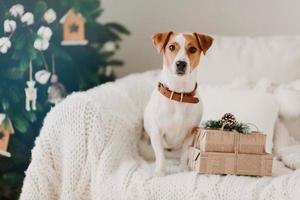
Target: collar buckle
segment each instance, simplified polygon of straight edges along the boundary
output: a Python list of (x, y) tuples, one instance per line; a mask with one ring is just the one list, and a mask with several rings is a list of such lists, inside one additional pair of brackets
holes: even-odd
[(172, 91), (170, 95), (169, 99), (172, 100), (174, 93), (174, 91)]
[(182, 93), (180, 93), (180, 102), (184, 101), (183, 100), (183, 98), (184, 94)]

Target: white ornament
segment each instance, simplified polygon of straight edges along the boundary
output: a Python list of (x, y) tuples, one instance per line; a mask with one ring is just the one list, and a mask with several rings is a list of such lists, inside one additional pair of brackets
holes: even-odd
[(49, 27), (41, 26), (38, 30), (37, 34), (42, 38), (45, 39), (50, 40), (50, 39), (52, 35), (52, 31)]
[(48, 81), (51, 75), (51, 73), (49, 71), (45, 70), (41, 70), (35, 73), (35, 79), (38, 83), (42, 84), (46, 84)]
[(4, 21), (4, 32), (10, 33), (11, 32), (15, 31), (16, 27), (16, 22), (13, 20), (8, 20), (8, 19)]
[(4, 54), (7, 53), (8, 50), (11, 46), (11, 42), (8, 37), (3, 37), (1, 38), (0, 39), (0, 52)]
[(21, 18), (21, 22), (26, 23), (28, 26), (33, 24), (34, 22), (34, 15), (30, 12), (26, 12)]
[(56, 20), (56, 12), (52, 9), (48, 9), (45, 13), (43, 17), (45, 21), (49, 24), (50, 24)]
[(103, 49), (106, 51), (110, 52), (115, 50), (116, 48), (116, 44), (114, 42), (110, 41), (109, 41), (105, 43)]
[(16, 4), (12, 6), (9, 11), (12, 16), (16, 17), (18, 16), (22, 16), (24, 12), (24, 8), (23, 5), (20, 4)]
[(34, 43), (34, 47), (38, 50), (44, 51), (44, 50), (48, 49), (49, 45), (49, 41), (52, 35), (52, 31), (49, 27), (41, 26), (38, 30), (37, 35), (38, 33), (39, 38), (36, 39)]
[(35, 81), (30, 80), (32, 81), (27, 81), (27, 84), (28, 88), (25, 88), (26, 102), (26, 110), (29, 111), (32, 109), (32, 110), (36, 110), (36, 104), (37, 94), (37, 90), (38, 89), (34, 88), (35, 84)]
[(66, 90), (64, 86), (59, 82), (58, 83), (58, 78), (56, 74), (53, 74), (51, 77), (51, 83), (48, 89), (48, 102), (52, 104), (57, 104), (61, 102), (66, 96)]
[(35, 49), (42, 51), (47, 50), (49, 46), (49, 41), (45, 39), (39, 38), (38, 38), (34, 41), (34, 45)]

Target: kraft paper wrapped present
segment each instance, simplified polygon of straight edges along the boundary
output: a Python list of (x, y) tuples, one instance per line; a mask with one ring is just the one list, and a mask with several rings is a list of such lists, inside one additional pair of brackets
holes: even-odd
[(242, 134), (235, 132), (231, 131), (227, 131), (215, 129), (199, 129), (200, 133), (200, 139), (199, 137), (200, 146), (200, 150), (204, 152), (218, 152), (235, 153), (235, 142), (238, 146), (238, 153), (251, 154), (265, 154), (266, 135), (259, 132), (254, 132), (246, 134)]
[[(201, 145), (208, 143), (198, 142), (201, 140), (201, 136), (200, 131), (196, 134), (192, 145), (189, 149), (189, 168), (196, 171), (200, 173), (215, 174), (234, 174), (239, 175), (262, 176), (272, 176), (272, 171), (273, 155), (265, 153), (261, 149), (263, 149), (265, 145), (260, 144), (261, 138), (258, 139), (259, 146), (255, 144), (255, 137), (246, 137), (240, 140), (241, 136), (251, 136), (251, 134), (247, 135), (240, 134), (238, 133), (225, 131), (225, 134), (220, 133), (214, 134), (212, 138), (216, 140), (221, 147), (216, 147), (215, 144), (210, 146), (206, 146), (209, 150), (213, 149), (215, 150), (224, 151), (226, 152), (207, 152), (203, 151)], [(251, 148), (245, 148), (247, 143), (250, 143)], [(242, 154), (239, 148), (244, 147)], [(243, 145), (238, 144), (242, 141)], [(253, 152), (258, 152), (258, 154), (254, 154)], [(257, 147), (261, 150), (254, 149)], [(228, 135), (229, 139), (225, 137)], [(207, 140), (212, 139), (208, 137)], [(250, 153), (243, 153), (245, 152), (252, 152)], [(233, 139), (229, 137), (233, 137)], [(231, 153), (227, 153), (227, 151)]]
[(260, 155), (252, 154), (241, 154), (229, 153), (207, 152), (202, 152), (198, 149), (193, 149), (193, 146), (189, 150), (189, 168), (200, 173), (211, 174), (227, 174), (238, 175), (261, 176), (272, 176), (272, 167), (273, 159), (272, 155), (268, 154), (258, 154)]

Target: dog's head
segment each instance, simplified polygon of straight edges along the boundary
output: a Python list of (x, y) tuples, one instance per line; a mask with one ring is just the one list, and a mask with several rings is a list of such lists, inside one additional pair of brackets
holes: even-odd
[(207, 35), (202, 34), (198, 33), (183, 33), (165, 32), (163, 33), (157, 33), (153, 35), (152, 39), (154, 44), (157, 49), (163, 56), (163, 60), (164, 66), (170, 72), (179, 76), (187, 75), (191, 73), (198, 67), (200, 59), (201, 51), (205, 55), (206, 51), (210, 48), (213, 42), (213, 38)]

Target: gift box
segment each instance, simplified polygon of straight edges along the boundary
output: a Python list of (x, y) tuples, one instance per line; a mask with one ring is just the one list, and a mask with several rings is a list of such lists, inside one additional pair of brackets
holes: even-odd
[(265, 154), (266, 135), (260, 132), (254, 132), (246, 134), (241, 134), (237, 132), (229, 131), (214, 129), (199, 129), (200, 133), (199, 137), (200, 149), (203, 152), (219, 152), (234, 153), (236, 148), (238, 149), (238, 153), (249, 154)]
[(189, 149), (189, 168), (200, 173), (215, 174), (234, 174), (239, 175), (262, 176), (271, 176), (272, 174), (273, 155), (265, 153), (264, 149), (265, 147), (265, 135), (258, 133), (251, 133), (246, 135), (230, 131), (210, 130), (202, 130), (195, 134), (194, 140), (192, 145)]
[(240, 154), (230, 153), (208, 152), (202, 152), (198, 148), (190, 147), (189, 152), (189, 168), (200, 173), (211, 174), (227, 174), (238, 175), (261, 176), (272, 176), (272, 170), (273, 156), (270, 154)]

